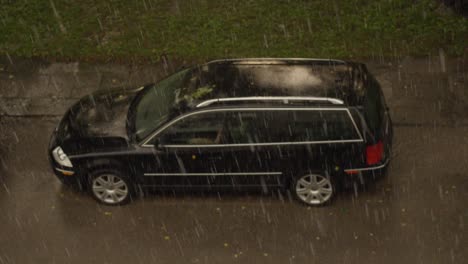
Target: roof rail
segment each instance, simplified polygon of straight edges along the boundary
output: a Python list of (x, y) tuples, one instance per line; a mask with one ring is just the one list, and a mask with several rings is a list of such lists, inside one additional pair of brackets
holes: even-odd
[(225, 102), (248, 101), (282, 101), (287, 104), (289, 101), (307, 101), (326, 102), (337, 105), (341, 105), (345, 103), (342, 100), (334, 98), (324, 97), (306, 97), (284, 96), (280, 97), (268, 96), (263, 97), (259, 96), (253, 97), (241, 97), (221, 98), (211, 99), (201, 102), (195, 107), (203, 107), (208, 106), (215, 103)]
[(275, 64), (284, 63), (289, 61), (296, 62), (328, 62), (339, 63), (343, 64), (347, 62), (346, 61), (334, 59), (311, 58), (270, 58), (264, 57), (266, 58), (242, 58), (224, 59), (220, 59), (214, 60), (207, 62), (208, 63), (206, 64), (227, 62), (245, 64)]

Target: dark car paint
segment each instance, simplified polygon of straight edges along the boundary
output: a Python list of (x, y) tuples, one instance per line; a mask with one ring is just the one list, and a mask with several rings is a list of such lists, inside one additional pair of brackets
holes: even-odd
[[(216, 186), (263, 185), (277, 185), (284, 184), (287, 178), (307, 170), (320, 171), (342, 176), (345, 168), (358, 168), (366, 166), (364, 158), (365, 144), (352, 143), (342, 143), (311, 145), (310, 144), (298, 145), (214, 148), (208, 150), (200, 148), (183, 149), (158, 147), (141, 147), (132, 136), (132, 109), (138, 100), (138, 92), (153, 86), (149, 85), (144, 88), (112, 90), (95, 93), (82, 99), (69, 110), (54, 133), (49, 148), (49, 153), (57, 146), (61, 146), (70, 158), (74, 166), (75, 178), (80, 178), (86, 183), (88, 171), (102, 167), (117, 167), (122, 169), (140, 185), (177, 186), (188, 186), (207, 185)], [(351, 88), (345, 93), (353, 95), (347, 105), (354, 105), (363, 101), (362, 92), (367, 82), (364, 77), (362, 81), (364, 87)], [(209, 173), (212, 175), (192, 176), (153, 177), (144, 173)], [(362, 64), (348, 63), (354, 75), (361, 71), (368, 72)], [(247, 173), (280, 172), (283, 175), (266, 175), (255, 177)], [(377, 138), (391, 138), (391, 131), (379, 131)], [(178, 109), (180, 114), (195, 110), (185, 106)], [(364, 136), (365, 123), (355, 120)], [(51, 158), (53, 168), (67, 169), (60, 166)], [(384, 122), (391, 122), (387, 112)], [(228, 173), (245, 173), (245, 175), (232, 175)], [(63, 175), (55, 171), (59, 178), (64, 179)], [(67, 132), (62, 131), (68, 126)], [(353, 116), (358, 115), (357, 110)], [(331, 63), (327, 61), (319, 63)], [(221, 175), (212, 176), (217, 173)]]
[[(310, 169), (320, 171), (341, 170), (350, 165), (342, 162), (347, 159), (351, 163), (357, 163), (346, 158), (359, 157), (358, 152), (362, 150), (358, 143), (350, 147), (349, 143), (339, 143), (335, 144), (305, 145), (263, 146), (250, 146), (203, 148), (167, 148), (163, 147), (149, 148), (151, 151), (143, 151), (145, 158), (139, 160), (141, 165), (134, 166), (139, 173), (135, 174), (140, 176), (139, 182), (145, 185), (156, 185), (162, 187), (166, 185), (222, 185), (226, 186), (249, 185), (279, 185), (284, 183), (284, 176), (292, 176)], [(175, 173), (201, 174), (201, 176), (178, 176), (159, 177), (163, 174), (172, 174)], [(159, 176), (148, 175), (153, 173)]]
[[(77, 174), (86, 174), (89, 168), (112, 167), (117, 166), (133, 176), (135, 181), (141, 185), (162, 187), (201, 186), (228, 186), (232, 187), (250, 185), (284, 185), (290, 177), (307, 171), (328, 172), (342, 176), (343, 169), (362, 163), (363, 143), (336, 143), (332, 144), (308, 145), (262, 146), (225, 147), (204, 149), (200, 148), (133, 147), (126, 150), (70, 156), (75, 167), (80, 168)], [(147, 175), (153, 173), (161, 174), (184, 173), (206, 174), (194, 176), (182, 176), (178, 175), (165, 177)], [(280, 171), (281, 175), (268, 175)], [(123, 169), (122, 164), (131, 164)], [(242, 175), (234, 175), (230, 173), (242, 173)], [(226, 175), (211, 175), (215, 173)]]

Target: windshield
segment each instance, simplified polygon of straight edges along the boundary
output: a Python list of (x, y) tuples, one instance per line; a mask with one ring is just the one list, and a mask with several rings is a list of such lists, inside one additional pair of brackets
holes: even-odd
[(163, 123), (167, 121), (177, 102), (176, 103), (177, 94), (189, 71), (189, 69), (179, 72), (144, 90), (140, 100), (136, 107), (135, 128), (137, 140), (139, 141), (147, 136), (156, 128)]

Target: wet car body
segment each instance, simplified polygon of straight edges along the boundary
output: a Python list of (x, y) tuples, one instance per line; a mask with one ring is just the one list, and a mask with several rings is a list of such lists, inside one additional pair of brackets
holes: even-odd
[[(362, 183), (380, 173), (388, 165), (391, 148), (392, 130), (391, 120), (379, 85), (363, 64), (333, 60), (301, 59), (241, 59), (214, 61), (178, 72), (168, 78), (166, 88), (164, 81), (138, 88), (97, 92), (82, 99), (69, 109), (53, 134), (49, 148), (49, 157), (55, 173), (64, 183), (75, 183), (92, 192), (92, 188), (101, 189), (100, 184), (92, 181), (96, 171), (109, 175), (119, 174), (128, 186), (128, 194), (132, 193), (135, 187), (168, 188), (210, 188), (227, 187), (231, 188), (288, 186), (292, 184), (301, 185), (295, 179), (300, 175), (322, 179), (317, 185), (328, 184), (334, 193), (338, 183), (358, 180)], [(328, 126), (331, 134), (346, 127), (348, 138), (339, 134), (319, 140), (309, 140), (298, 134), (301, 140), (289, 140), (287, 135), (279, 133), (276, 140), (269, 135), (288, 127), (289, 131), (295, 130), (296, 118), (306, 120), (314, 115), (320, 117), (313, 120), (317, 126)], [(148, 110), (145, 116), (139, 108), (152, 93), (157, 93), (165, 89), (171, 92), (156, 98), (169, 99), (156, 103), (149, 100), (146, 109), (168, 103), (166, 114), (153, 125), (151, 113), (159, 115), (163, 108)], [(198, 122), (212, 124), (215, 120), (219, 120), (216, 134), (210, 126), (197, 128), (197, 138), (191, 138), (194, 142), (178, 141), (178, 136), (186, 127)], [(339, 121), (337, 126), (333, 123), (316, 123), (327, 115)], [(183, 128), (173, 134), (166, 132), (179, 125)], [(113, 202), (104, 201), (94, 195), (99, 201), (109, 204), (119, 204), (125, 200)], [(251, 123), (251, 128), (239, 130), (249, 119)], [(217, 139), (210, 142), (205, 142), (205, 135)], [(170, 85), (175, 83), (179, 86), (174, 93)], [(195, 118), (211, 115), (208, 121)], [(70, 163), (60, 162), (62, 157)], [(139, 121), (139, 116), (144, 115), (143, 121)], [(164, 137), (165, 133), (173, 136)]]

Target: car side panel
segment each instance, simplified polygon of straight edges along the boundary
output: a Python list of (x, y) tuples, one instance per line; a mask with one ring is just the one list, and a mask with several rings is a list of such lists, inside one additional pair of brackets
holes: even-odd
[(225, 171), (225, 155), (224, 150), (212, 148), (211, 149), (187, 148), (162, 148), (152, 153), (148, 153), (142, 156), (142, 164), (144, 164), (142, 180), (142, 183), (149, 186), (154, 186), (163, 188), (168, 187), (212, 186), (222, 184), (217, 181)]
[[(362, 152), (365, 147), (363, 143), (335, 143), (333, 144), (309, 144), (273, 146), (262, 146), (237, 148), (232, 151), (233, 158), (230, 165), (231, 171), (237, 173), (252, 173), (250, 177), (242, 180), (238, 179), (239, 184), (252, 185), (283, 185), (287, 183), (290, 177), (300, 176), (298, 175), (310, 171), (317, 171), (326, 172), (330, 174), (341, 175), (344, 168), (362, 163)], [(280, 175), (272, 174), (279, 171)], [(259, 175), (252, 175), (257, 172)]]

